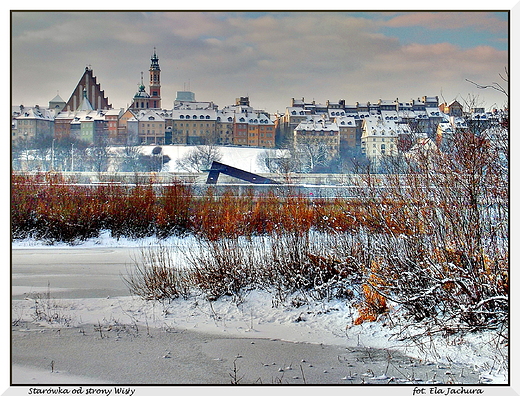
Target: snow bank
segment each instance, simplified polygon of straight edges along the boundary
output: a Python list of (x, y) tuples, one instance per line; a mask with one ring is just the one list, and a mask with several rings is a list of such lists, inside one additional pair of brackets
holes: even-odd
[[(96, 324), (110, 321), (179, 330), (183, 329), (242, 337), (271, 339), (350, 347), (384, 348), (398, 351), (421, 360), (446, 365), (470, 365), (480, 372), (484, 382), (499, 384), (508, 383), (508, 369), (503, 363), (508, 361), (507, 347), (497, 342), (497, 334), (491, 331), (480, 333), (447, 337), (435, 336), (427, 337), (422, 345), (406, 340), (400, 340), (397, 334), (398, 330), (389, 319), (354, 326), (353, 322), (357, 314), (356, 308), (344, 300), (315, 301), (311, 299), (302, 302), (301, 296), (290, 297), (284, 304), (273, 304), (273, 297), (267, 292), (254, 290), (244, 295), (243, 301), (238, 303), (229, 297), (210, 302), (201, 297), (194, 296), (187, 299), (178, 299), (168, 303), (146, 302), (136, 297), (90, 298), (64, 300), (59, 303), (69, 305), (71, 314), (77, 325)], [(81, 244), (82, 248), (129, 246), (157, 246), (160, 241), (155, 238), (149, 238), (137, 241), (123, 238), (117, 240), (104, 233), (98, 238), (94, 238)], [(12, 249), (43, 248), (44, 244), (35, 240), (13, 241)], [(30, 300), (13, 301), (12, 311), (30, 313)], [(399, 316), (398, 307), (394, 306), (390, 316), (393, 322)], [(160, 243), (176, 245), (178, 238), (172, 237)], [(57, 246), (64, 248), (65, 243), (45, 247), (51, 249)], [(291, 303), (298, 298), (298, 304)], [(23, 320), (33, 320), (28, 316)], [(183, 240), (184, 245), (190, 241)]]

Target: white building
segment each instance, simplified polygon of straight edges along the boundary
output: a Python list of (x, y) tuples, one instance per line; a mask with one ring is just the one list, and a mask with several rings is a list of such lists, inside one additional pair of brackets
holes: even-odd
[(361, 142), (361, 146), (366, 158), (370, 160), (374, 165), (380, 165), (382, 156), (395, 156), (398, 152), (398, 143), (400, 135), (410, 134), (410, 127), (406, 124), (401, 124), (394, 117), (386, 116), (388, 117), (380, 116), (375, 117), (364, 117), (362, 129)]

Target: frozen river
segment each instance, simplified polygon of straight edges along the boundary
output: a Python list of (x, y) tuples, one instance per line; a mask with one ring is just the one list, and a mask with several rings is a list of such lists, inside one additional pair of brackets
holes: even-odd
[(73, 247), (63, 248), (16, 248), (12, 250), (12, 299), (24, 298), (25, 293), (43, 293), (50, 287), (53, 297), (60, 298), (101, 298), (109, 296), (129, 296), (129, 291), (122, 278), (133, 267), (135, 259), (139, 257), (140, 248), (124, 247), (81, 248)]
[[(240, 370), (241, 383), (340, 384), (434, 384), (438, 383), (479, 384), (479, 372), (467, 364), (442, 365), (411, 358), (394, 349), (370, 347), (376, 333), (364, 334), (360, 326), (357, 335), (342, 336), (348, 311), (341, 307), (323, 311), (323, 307), (310, 305), (290, 310), (272, 307), (269, 300), (264, 300), (253, 294), (239, 306), (227, 301), (177, 300), (167, 307), (131, 297), (123, 278), (133, 267), (141, 252), (141, 247), (101, 247), (13, 247), (12, 252), (12, 299), (13, 319), (20, 319), (12, 326), (12, 350), (13, 378), (15, 384), (54, 383), (102, 383), (151, 384), (156, 383), (229, 384), (235, 369)], [(30, 298), (49, 291), (60, 309), (59, 314), (71, 318), (71, 326), (43, 326), (33, 321), (34, 305)], [(50, 361), (58, 368), (58, 373), (49, 376)]]

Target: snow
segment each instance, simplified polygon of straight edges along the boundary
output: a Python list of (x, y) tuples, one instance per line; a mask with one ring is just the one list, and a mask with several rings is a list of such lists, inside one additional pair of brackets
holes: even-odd
[[(395, 335), (395, 330), (387, 319), (374, 322), (366, 322), (360, 325), (352, 325), (357, 313), (355, 308), (341, 300), (320, 301), (308, 300), (298, 306), (290, 303), (274, 304), (271, 295), (263, 291), (253, 290), (246, 294), (241, 303), (237, 303), (229, 297), (210, 302), (203, 298), (195, 296), (188, 299), (178, 299), (168, 303), (146, 302), (136, 297), (93, 298), (75, 299), (62, 302), (69, 305), (72, 319), (77, 325), (94, 324), (109, 320), (121, 322), (128, 321), (161, 328), (187, 329), (210, 333), (252, 338), (272, 339), (330, 345), (358, 346), (396, 350), (413, 357), (448, 367), (453, 364), (470, 365), (479, 370), (483, 382), (494, 384), (508, 384), (508, 369), (501, 364), (500, 353), (508, 353), (496, 349), (496, 334), (492, 332), (470, 334), (463, 337), (433, 337), (428, 339), (436, 348), (423, 348), (408, 341), (401, 341)], [(81, 244), (81, 248), (154, 246), (160, 243), (154, 238), (135, 240), (122, 238), (117, 240), (104, 233), (100, 237), (91, 239)], [(47, 246), (36, 240), (25, 240), (12, 242), (12, 249), (43, 248), (47, 249), (66, 248), (66, 243)], [(30, 300), (13, 301), (13, 310), (18, 315), (28, 315)], [(12, 291), (16, 295), (31, 292), (20, 287)], [(161, 243), (176, 245), (176, 236)], [(398, 307), (394, 306), (393, 314), (398, 315)], [(433, 349), (438, 356), (432, 354)]]
[[(273, 157), (277, 157), (281, 155), (282, 150), (261, 148), (226, 146), (217, 147), (222, 155), (220, 162), (253, 173), (270, 173), (261, 160), (263, 154), (268, 153)], [(162, 145), (162, 154), (169, 156), (171, 160), (164, 166), (162, 171), (167, 172), (182, 172), (184, 171), (176, 166), (177, 159), (180, 159), (196, 148), (196, 146), (182, 145)], [(141, 146), (142, 153), (149, 156), (155, 146)]]

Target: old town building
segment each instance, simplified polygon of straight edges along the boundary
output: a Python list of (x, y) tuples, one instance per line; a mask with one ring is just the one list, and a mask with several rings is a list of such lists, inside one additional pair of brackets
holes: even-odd
[(399, 150), (408, 151), (418, 140), (429, 138), (439, 143), (445, 141), (448, 135), (468, 126), (460, 123), (463, 116), (472, 124), (486, 129), (496, 117), (483, 109), (474, 109), (467, 115), (458, 101), (440, 104), (437, 96), (425, 96), (408, 101), (396, 99), (348, 104), (345, 100), (328, 101), (324, 104), (294, 98), (282, 114), (272, 115), (252, 107), (248, 96), (238, 97), (234, 103), (220, 109), (213, 101), (196, 101), (194, 93), (188, 90), (178, 91), (171, 109), (162, 108), (161, 69), (155, 47), (150, 60), (148, 88), (144, 85), (144, 73), (128, 108), (113, 109), (89, 65), (85, 68), (79, 82), (66, 103), (58, 94), (51, 100), (48, 108), (33, 107), (27, 108), (21, 106), (12, 110), (12, 142), (22, 142), (45, 137), (57, 140), (70, 137), (91, 145), (201, 145), (208, 144), (271, 148), (280, 147), (290, 147), (295, 144), (309, 144), (327, 148), (329, 156), (336, 156), (349, 151), (353, 153), (362, 152), (367, 158), (377, 162), (382, 155), (393, 155)]

